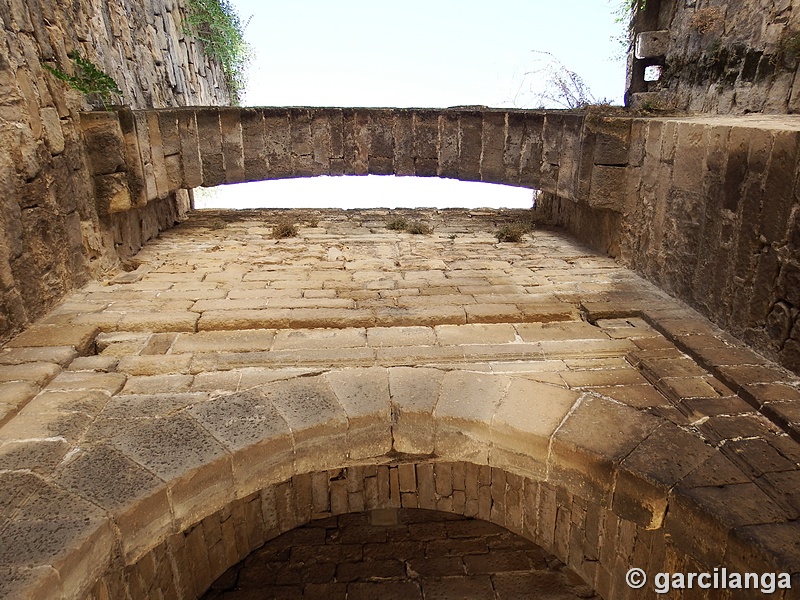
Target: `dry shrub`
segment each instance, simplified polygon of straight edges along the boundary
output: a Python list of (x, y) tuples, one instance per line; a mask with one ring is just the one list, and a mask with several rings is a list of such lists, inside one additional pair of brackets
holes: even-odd
[(272, 231), (272, 237), (276, 239), (288, 238), (297, 236), (298, 231), (296, 227), (293, 223), (286, 221), (281, 222), (273, 226)]
[(522, 241), (525, 234), (529, 232), (529, 228), (521, 224), (512, 224), (510, 225), (505, 225), (498, 230), (495, 234), (495, 236), (499, 242), (509, 242), (518, 243)]
[(404, 231), (408, 229), (409, 223), (405, 218), (401, 217), (395, 217), (386, 222), (386, 228), (390, 230), (397, 231)]
[(427, 224), (419, 221), (415, 221), (410, 223), (406, 229), (407, 232), (411, 234), (422, 235), (426, 235), (430, 234), (434, 230)]

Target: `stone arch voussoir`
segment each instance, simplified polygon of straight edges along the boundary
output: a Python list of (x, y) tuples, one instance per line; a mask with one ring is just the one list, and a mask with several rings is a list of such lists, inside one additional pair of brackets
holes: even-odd
[(749, 560), (769, 553), (757, 530), (731, 533), (738, 525), (716, 511), (724, 501), (712, 492), (721, 475), (736, 477), (734, 467), (716, 450), (669, 422), (597, 395), (527, 378), (457, 369), (373, 367), (336, 370), (275, 381), (131, 423), (75, 456), (58, 478), (59, 492), (89, 516), (74, 535), (66, 537), (39, 571), (31, 570), (19, 585), (31, 597), (45, 597), (38, 589), (60, 590), (49, 597), (147, 597), (155, 585), (168, 597), (194, 598), (225, 570), (272, 537), (318, 517), (377, 508), (416, 507), (449, 511), (494, 522), (537, 543), (591, 583), (604, 598), (615, 598), (624, 591), (624, 574), (632, 564), (656, 573), (677, 566), (709, 567), (739, 558), (747, 539), (754, 540)]

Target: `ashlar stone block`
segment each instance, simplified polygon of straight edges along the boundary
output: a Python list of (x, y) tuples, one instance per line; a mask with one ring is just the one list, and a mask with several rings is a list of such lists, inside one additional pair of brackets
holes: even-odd
[(346, 412), (348, 421), (348, 443), (350, 459), (361, 459), (384, 455), (392, 449), (391, 414), (388, 372), (384, 367), (371, 367), (373, 368), (347, 369), (328, 372), (325, 377)]
[(389, 387), (392, 405), (396, 421), (393, 427), (393, 447), (396, 452), (427, 455), (433, 453), (435, 443), (435, 428), (433, 412), (439, 397), (444, 372), (437, 369), (418, 367), (397, 367), (389, 369)]
[(294, 457), (294, 444), (290, 427), (275, 405), (270, 401), (259, 387), (229, 395), (219, 396), (193, 406), (188, 412), (232, 454), (232, 466), (237, 495), (241, 496), (286, 479), (291, 476)]
[(511, 384), (507, 377), (481, 373), (462, 371), (450, 371), (444, 376), (438, 402), (434, 411), (436, 426), (435, 450), (438, 455), (449, 460), (464, 460), (486, 465), (488, 459), (488, 449), (491, 437), (490, 428), (493, 416)]

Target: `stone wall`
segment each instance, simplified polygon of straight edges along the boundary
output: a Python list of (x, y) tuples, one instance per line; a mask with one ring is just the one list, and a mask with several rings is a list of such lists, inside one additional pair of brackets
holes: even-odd
[(795, 327), (800, 304), (795, 292), (800, 250), (796, 242), (794, 183), (797, 171), (800, 122), (792, 118), (633, 118), (620, 114), (448, 109), (252, 108), (196, 108), (105, 113), (84, 118), (83, 123), (101, 214), (121, 215), (185, 188), (258, 180), (325, 175), (389, 174), (443, 177), (529, 187), (542, 192), (535, 210), (541, 220), (568, 228), (580, 240), (621, 260), (794, 371), (800, 369), (800, 327)]
[[(792, 113), (800, 110), (800, 87), (794, 78), (800, 64), (800, 6), (794, 1), (737, 0), (733, 2), (721, 0), (648, 0), (644, 9), (637, 12), (633, 22), (635, 45), (629, 60), (628, 102), (634, 105), (709, 113), (738, 114), (753, 112)], [(642, 79), (647, 65), (662, 65), (665, 72), (659, 81), (646, 82)]]
[(794, 192), (797, 173), (800, 122), (790, 118), (719, 119), (699, 118), (634, 119), (627, 166), (621, 170), (616, 184), (625, 191), (627, 201), (604, 211), (592, 206), (591, 198), (577, 203), (554, 195), (542, 195), (536, 209), (543, 219), (566, 227), (586, 243), (615, 254), (626, 264), (647, 276), (664, 290), (688, 302), (718, 324), (792, 370), (800, 370), (800, 327), (797, 323), (800, 301), (796, 294), (800, 284), (800, 241), (797, 234), (800, 214)]
[(85, 157), (79, 116), (91, 108), (84, 97), (42, 69), (42, 62), (69, 72), (73, 67), (68, 53), (77, 51), (114, 77), (123, 93), (119, 101), (137, 108), (226, 103), (229, 99), (218, 67), (209, 63), (191, 37), (183, 34), (183, 1), (168, 0), (137, 2), (126, 0), (55, 3), (44, 0), (0, 0), (0, 340), (6, 339), (53, 306), (65, 293), (94, 275), (119, 267), (119, 259), (135, 252), (145, 240), (172, 223), (189, 202), (185, 192), (176, 200), (174, 194), (120, 217), (97, 214), (93, 184)]

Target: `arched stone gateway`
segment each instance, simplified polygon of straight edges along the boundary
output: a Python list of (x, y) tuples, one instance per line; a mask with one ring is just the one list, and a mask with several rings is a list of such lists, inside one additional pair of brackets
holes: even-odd
[[(624, 575), (634, 565), (649, 573), (710, 571), (721, 564), (731, 571), (795, 572), (798, 526), (781, 498), (771, 498), (722, 452), (669, 421), (593, 392), (581, 392), (526, 376), (421, 367), (371, 367), (333, 370), (318, 374), (276, 374), (279, 380), (200, 402), (186, 394), (153, 398), (137, 407), (137, 396), (119, 396), (88, 429), (82, 445), (65, 461), (50, 483), (33, 472), (0, 475), (11, 496), (4, 501), (7, 522), (0, 536), (4, 553), (13, 552), (18, 562), (49, 566), (17, 569), (3, 581), (8, 598), (196, 598), (217, 577), (270, 538), (319, 517), (379, 508), (406, 507), (442, 510), (494, 522), (542, 546), (589, 582), (603, 598), (629, 597)], [(727, 598), (725, 591), (709, 591), (708, 597)]]
[(598, 600), (591, 587), (554, 557), (532, 542), (496, 524), (447, 512), (427, 509), (390, 508), (343, 514), (315, 520), (270, 540), (220, 576), (201, 600), (239, 600), (243, 597), (291, 598), (313, 600), (363, 600), (384, 599), (421, 600), (425, 598), (535, 598), (539, 600)]

